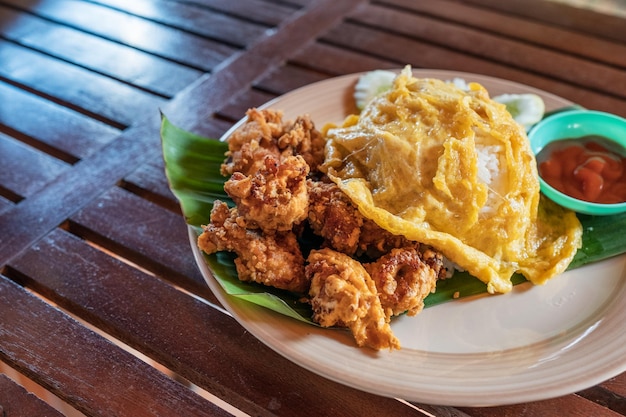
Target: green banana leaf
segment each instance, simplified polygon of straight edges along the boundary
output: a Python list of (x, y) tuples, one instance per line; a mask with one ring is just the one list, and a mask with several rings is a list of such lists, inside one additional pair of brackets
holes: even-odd
[[(227, 143), (199, 136), (173, 125), (166, 117), (162, 114), (161, 136), (166, 175), (173, 193), (179, 201), (184, 215), (188, 224), (194, 227), (198, 234), (201, 233), (201, 225), (209, 222), (212, 204), (217, 199), (233, 204), (222, 188), (226, 178), (220, 174), (220, 167), (227, 149)], [(237, 277), (232, 254), (222, 252), (204, 256), (213, 274), (224, 290), (228, 294), (268, 308), (280, 313), (308, 323), (315, 324), (311, 319), (311, 311), (308, 305), (299, 301), (297, 296), (287, 292), (256, 284), (241, 282)], [(569, 267), (574, 268), (611, 257), (626, 252), (626, 213), (612, 216), (598, 216), (578, 215), (583, 227), (583, 243)], [(487, 293), (486, 285), (477, 279), (470, 277), (468, 273), (456, 272), (452, 278), (439, 281), (436, 291), (425, 299), (425, 306), (428, 307), (460, 298)], [(520, 275), (516, 275), (511, 279), (515, 285), (527, 281)]]

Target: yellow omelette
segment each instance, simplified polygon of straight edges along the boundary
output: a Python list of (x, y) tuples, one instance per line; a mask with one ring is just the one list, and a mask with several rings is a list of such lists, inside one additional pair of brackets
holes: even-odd
[(490, 293), (511, 291), (511, 275), (517, 271), (535, 284), (540, 284), (566, 269), (581, 244), (582, 228), (575, 214), (540, 196), (536, 162), (523, 128), (516, 123), (503, 105), (491, 100), (486, 89), (477, 83), (470, 83), (468, 92), (441, 80), (415, 78), (408, 67), (395, 78), (392, 89), (371, 100), (359, 115), (349, 117), (342, 126), (327, 130), (326, 160), (322, 168), (358, 207), (361, 213), (388, 231), (431, 246), (444, 254), (447, 258), (485, 283)]

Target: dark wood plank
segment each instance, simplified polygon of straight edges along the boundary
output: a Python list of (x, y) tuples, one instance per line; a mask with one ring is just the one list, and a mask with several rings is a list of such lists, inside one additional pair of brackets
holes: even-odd
[(263, 36), (268, 26), (237, 18), (231, 15), (219, 13), (215, 10), (209, 10), (190, 3), (159, 0), (135, 0), (131, 2), (123, 0), (96, 0), (97, 3), (121, 10), (146, 19), (178, 28), (212, 39), (239, 47), (245, 47)]
[(170, 211), (180, 213), (180, 208), (178, 202), (172, 193), (164, 173), (164, 165), (162, 160), (158, 160), (153, 162), (152, 161), (142, 165), (136, 170), (124, 178), (121, 186), (131, 192), (170, 210)]
[(28, 11), (49, 20), (66, 25), (136, 48), (140, 50), (203, 70), (210, 70), (237, 52), (238, 48), (205, 38), (135, 16), (91, 3), (72, 0), (4, 0), (4, 3), (9, 4), (18, 9)]
[[(195, 263), (191, 249), (186, 225), (181, 215), (164, 209), (116, 186), (70, 217), (70, 227), (72, 231), (150, 270), (190, 291), (210, 297), (210, 292)], [(123, 223), (116, 221), (121, 218), (125, 219)]]
[(398, 64), (388, 60), (378, 58), (370, 55), (349, 50), (320, 42), (316, 42), (305, 46), (304, 48), (293, 56), (290, 61), (295, 63), (301, 66), (331, 73), (335, 75), (341, 75), (381, 69), (398, 69)]
[[(11, 201), (4, 196), (0, 195), (0, 214), (7, 211), (13, 207), (13, 205), (12, 201)], [(1, 195), (3, 193), (1, 192), (0, 192)]]
[(328, 43), (367, 55), (373, 55), (381, 59), (386, 59), (397, 63), (399, 68), (409, 63), (416, 68), (430, 68), (454, 70), (489, 75), (515, 81), (548, 91), (568, 99), (588, 108), (611, 112), (626, 117), (626, 101), (612, 96), (584, 89), (579, 86), (559, 81), (530, 72), (480, 58), (443, 47), (393, 34), (386, 31), (377, 30), (350, 23), (345, 23), (330, 30), (321, 40)]
[[(626, 98), (626, 71), (572, 55), (536, 46), (514, 39), (510, 39), (487, 32), (484, 28), (472, 28), (456, 23), (451, 23), (414, 13), (378, 6), (361, 7), (351, 15), (351, 19), (370, 26), (416, 39), (476, 56), (503, 65), (541, 73), (546, 76), (555, 78), (594, 90), (598, 90), (617, 97)], [(593, 46), (579, 40), (578, 48), (585, 49)], [(539, 61), (542, 65), (538, 66)]]
[[(156, 112), (125, 131), (115, 140), (91, 157), (81, 160), (67, 176), (61, 176), (42, 191), (0, 217), (0, 229), (7, 231), (8, 238), (0, 241), (0, 264), (7, 262), (19, 253), (20, 248), (29, 246), (65, 220), (71, 213), (87, 204), (93, 198), (144, 163), (160, 157), (160, 148), (158, 144), (160, 122)], [(231, 61), (219, 71), (205, 78), (194, 87), (179, 94), (164, 107), (164, 112), (175, 124), (201, 133), (207, 124), (212, 124), (212, 114), (249, 88), (252, 83), (270, 71), (274, 62), (280, 62), (335, 24), (343, 14), (361, 4), (365, 0), (353, 0), (340, 2), (325, 0), (314, 4), (305, 14), (298, 15), (283, 25), (280, 30), (255, 43), (248, 53)], [(20, 230), (20, 224), (31, 224), (27, 231)], [(40, 217), (42, 212), (50, 213), (44, 218)], [(37, 9), (38, 4), (25, 2)]]
[[(165, 97), (170, 97), (193, 82), (202, 75), (201, 71), (186, 67), (127, 46), (121, 45), (81, 31), (5, 7), (0, 6), (0, 33), (7, 39), (52, 56), (75, 64)], [(20, 25), (9, 24), (19, 19)]]
[(576, 394), (588, 400), (600, 405), (621, 415), (626, 415), (626, 397), (621, 396), (610, 390), (602, 386), (594, 386), (579, 392)]
[[(410, 0), (382, 0), (385, 6), (399, 7), (401, 11), (413, 11), (423, 15), (430, 16), (501, 36), (511, 38), (538, 45), (543, 45), (564, 52), (617, 66), (626, 67), (626, 46), (617, 42), (586, 35), (576, 30), (567, 29), (498, 11), (496, 7), (486, 8), (463, 4), (453, 0), (439, 0), (424, 2), (417, 2)], [(546, 0), (541, 1), (546, 4)]]
[(270, 94), (270, 93), (252, 88), (234, 98), (236, 99), (231, 100), (216, 113), (220, 116), (226, 118), (233, 122), (237, 121), (243, 118), (247, 110), (252, 107), (258, 107), (275, 98), (277, 94)]
[(568, 29), (622, 42), (626, 42), (626, 31), (624, 31), (624, 18), (596, 12), (588, 8), (582, 8), (566, 3), (541, 0), (510, 0), (506, 1), (494, 0), (457, 0), (460, 2), (478, 5), (488, 8), (498, 10), (539, 21), (561, 26)]
[(300, 87), (320, 81), (329, 78), (329, 74), (289, 65), (285, 65), (277, 68), (256, 83), (255, 87), (260, 88), (271, 93), (278, 95), (294, 90)]
[[(383, 415), (424, 416), (420, 412), (392, 399), (368, 394), (339, 385), (305, 370), (281, 357), (246, 332), (229, 316), (157, 279), (114, 259), (61, 230), (55, 230), (9, 265), (8, 275), (111, 334), (187, 379), (221, 398), (250, 415), (303, 416), (336, 415), (348, 416)], [(94, 361), (102, 360), (108, 353), (94, 355)], [(26, 354), (28, 363), (34, 362), (32, 356)], [(75, 340), (76, 335), (66, 335), (71, 340)], [(143, 374), (143, 368), (138, 366), (139, 375)], [(153, 392), (145, 394), (158, 398)], [(175, 415), (193, 415), (181, 413)]]
[[(340, 2), (329, 0), (321, 0), (307, 8), (305, 13), (297, 14), (280, 26), (280, 30), (256, 44), (253, 50), (230, 61), (228, 65), (198, 83), (192, 91), (182, 93), (169, 103), (166, 114), (181, 114), (170, 118), (175, 124), (190, 131), (234, 99), (257, 81), (271, 72), (278, 62), (282, 62), (301, 49), (305, 45), (336, 25), (346, 13), (365, 3), (365, 0), (345, 0)], [(189, 113), (188, 109), (198, 109), (196, 113)]]
[(618, 417), (623, 415), (576, 395), (570, 395), (549, 400), (505, 406), (478, 408), (468, 408), (460, 407), (459, 409), (472, 417), (515, 417), (522, 416), (545, 417), (563, 416), (574, 417)]
[(289, 17), (292, 13), (298, 9), (296, 5), (285, 3), (274, 4), (261, 0), (239, 0), (235, 1), (227, 0), (188, 0), (187, 3), (198, 5), (210, 9), (219, 11), (252, 21), (272, 26), (276, 26)]
[(62, 414), (50, 406), (4, 375), (0, 375), (0, 416), (5, 417), (30, 417), (34, 416), (47, 417), (62, 417)]
[[(70, 214), (78, 210), (142, 164), (160, 157), (159, 134), (160, 119), (157, 113), (151, 117), (126, 130), (113, 141), (96, 153), (78, 162), (71, 170), (60, 175), (41, 190), (3, 214), (0, 218), (0, 228), (5, 234), (0, 242), (0, 265), (5, 264), (25, 247), (29, 246), (44, 236), (51, 230), (65, 221)], [(29, 225), (26, 229), (22, 225)]]
[(626, 398), (626, 373), (623, 373), (601, 384), (601, 386), (621, 396)]
[(159, 106), (165, 102), (162, 98), (64, 62), (5, 41), (0, 42), (0, 76), (38, 92), (59, 102), (69, 107), (118, 127), (128, 126), (149, 111), (157, 112)]
[(211, 416), (230, 415), (149, 365), (84, 327), (68, 316), (37, 298), (0, 275), (0, 314), (2, 318), (0, 325), (0, 356), (2, 360), (85, 414), (96, 416), (172, 416), (176, 415)]
[(0, 82), (0, 95), (7, 104), (3, 105), (0, 114), (0, 130), (52, 155), (60, 159), (70, 162), (74, 162), (95, 152), (119, 135), (119, 130), (72, 110), (8, 84)]
[(11, 192), (24, 198), (32, 195), (61, 173), (68, 169), (70, 166), (64, 163), (30, 147), (14, 139), (0, 133), (0, 178), (0, 183), (5, 190), (10, 190)]

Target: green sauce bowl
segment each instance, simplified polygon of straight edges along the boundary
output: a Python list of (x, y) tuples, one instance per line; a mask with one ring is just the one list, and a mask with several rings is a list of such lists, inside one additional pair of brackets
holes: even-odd
[[(532, 128), (528, 134), (532, 151), (536, 155), (547, 145), (552, 142), (567, 139), (578, 138), (590, 135), (598, 135), (614, 142), (626, 150), (626, 119), (609, 113), (590, 110), (571, 110), (546, 117)], [(609, 215), (626, 212), (626, 202), (611, 204), (594, 203), (578, 199), (565, 194), (557, 190), (544, 181), (540, 175), (539, 179), (541, 192), (555, 202), (579, 213), (591, 215)]]

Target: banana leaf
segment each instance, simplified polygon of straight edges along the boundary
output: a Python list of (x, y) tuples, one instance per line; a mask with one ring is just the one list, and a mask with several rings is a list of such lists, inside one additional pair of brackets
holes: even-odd
[[(228, 144), (216, 140), (203, 137), (184, 130), (173, 124), (162, 114), (161, 136), (166, 175), (172, 192), (178, 199), (187, 223), (200, 233), (202, 224), (208, 224), (213, 203), (217, 199), (233, 204), (222, 188), (226, 178), (221, 175), (220, 166), (224, 159)], [(241, 282), (237, 277), (232, 254), (222, 252), (204, 256), (215, 278), (227, 294), (246, 300), (308, 323), (315, 324), (311, 319), (311, 311), (308, 305), (299, 301), (298, 297), (287, 292), (252, 283)], [(575, 268), (626, 252), (626, 213), (609, 216), (598, 216), (578, 215), (583, 227), (583, 246), (578, 251), (569, 268)], [(485, 284), (465, 272), (456, 272), (453, 277), (439, 281), (436, 291), (425, 299), (425, 306), (428, 307), (460, 298), (486, 293), (487, 289)], [(522, 275), (514, 275), (512, 280), (515, 286), (526, 281)]]

